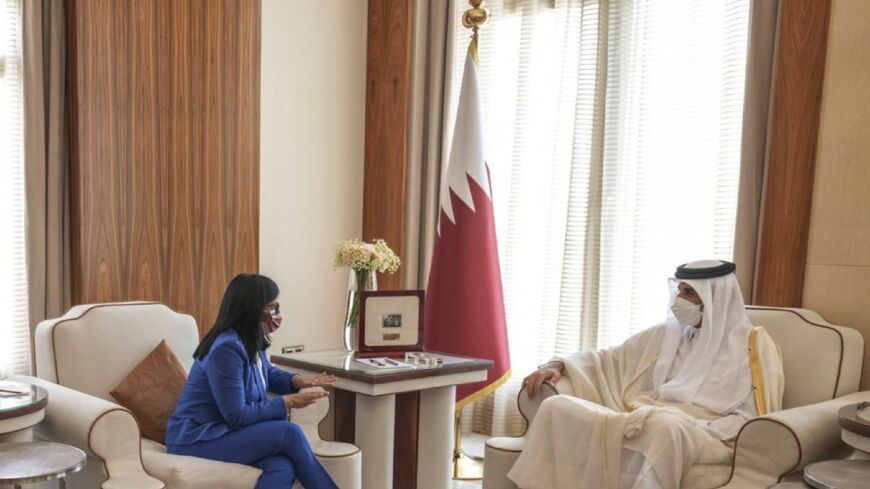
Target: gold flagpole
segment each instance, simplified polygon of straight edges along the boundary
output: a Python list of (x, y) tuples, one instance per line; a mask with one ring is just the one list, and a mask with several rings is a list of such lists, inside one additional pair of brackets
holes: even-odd
[[(464, 453), (461, 447), (461, 410), (456, 410), (455, 417), (453, 464), (453, 479), (458, 480), (482, 480), (483, 472), (483, 460), (471, 457)], [(489, 11), (484, 8), (485, 0), (468, 0), (472, 8), (464, 12), (462, 19), (463, 27), (472, 29), (471, 53), (476, 63), (478, 60), (478, 49), (479, 29), (490, 21)]]
[(468, 0), (472, 8), (464, 12), (462, 19), (463, 25), (464, 27), (472, 29), (472, 36), (473, 42), (477, 43), (479, 28), (489, 23), (490, 19), (490, 12), (484, 8), (485, 0)]

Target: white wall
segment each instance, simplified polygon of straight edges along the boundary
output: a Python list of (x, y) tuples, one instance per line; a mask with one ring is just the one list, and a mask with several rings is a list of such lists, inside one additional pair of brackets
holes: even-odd
[(274, 279), (281, 289), (280, 301), (284, 324), (273, 336), (273, 352), (278, 352), (282, 346), (304, 344), (307, 351), (340, 347), (348, 274), (346, 270), (332, 270), (334, 247), (340, 240), (361, 236), (363, 177), (367, 2), (358, 0), (262, 0), (261, 138), (260, 171), (260, 272)]

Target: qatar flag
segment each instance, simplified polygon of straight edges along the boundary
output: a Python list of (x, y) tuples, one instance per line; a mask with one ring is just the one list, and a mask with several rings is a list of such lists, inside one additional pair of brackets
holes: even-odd
[(427, 350), (487, 359), (494, 361), (486, 381), (457, 386), (457, 409), (491, 393), (508, 379), (510, 372), (509, 355), (502, 286), (497, 246), (490, 179), (484, 143), (483, 118), (477, 71), (477, 43), (472, 40), (466, 59), (452, 144), (447, 167), (442, 179), (438, 225), (425, 303), (425, 346)]

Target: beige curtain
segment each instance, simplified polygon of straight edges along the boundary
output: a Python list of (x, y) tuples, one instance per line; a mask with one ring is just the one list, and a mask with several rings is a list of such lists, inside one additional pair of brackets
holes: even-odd
[(741, 164), (734, 250), (734, 260), (737, 265), (737, 277), (746, 302), (753, 303), (757, 240), (761, 226), (760, 217), (766, 163), (770, 105), (772, 100), (775, 50), (778, 26), (779, 0), (754, 0), (751, 4), (748, 46), (741, 153)]
[(408, 206), (406, 213), (406, 261), (404, 266), (406, 287), (426, 288), (434, 243), (437, 223), (441, 173), (447, 154), (442, 149), (444, 141), (448, 141), (447, 108), (452, 87), (453, 54), (452, 50), (453, 24), (453, 2), (441, 0), (416, 0), (415, 7), (413, 77), (409, 143)]
[(67, 124), (65, 105), (65, 41), (63, 0), (31, 0), (23, 2), (24, 120), (25, 130), (26, 241), (28, 278), (29, 312), (31, 331), (43, 319), (61, 315), (70, 306), (69, 285), (69, 245)]
[[(412, 102), (410, 119), (408, 197), (408, 208), (406, 212), (406, 241), (405, 282), (408, 287), (426, 288), (439, 215), (439, 204), (441, 173), (448, 156), (445, 143), (451, 140), (450, 105), (454, 89), (453, 83), (455, 18), (454, 0), (416, 0), (415, 7), (414, 48)], [(492, 402), (488, 398), (485, 402), (466, 407), (462, 413), (462, 428), (464, 436), (471, 433), (475, 418), (480, 418), (482, 408), (489, 414), (486, 419), (492, 420)]]

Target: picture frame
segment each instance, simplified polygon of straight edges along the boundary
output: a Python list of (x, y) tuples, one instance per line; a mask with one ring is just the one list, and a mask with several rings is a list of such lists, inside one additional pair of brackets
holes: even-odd
[(423, 290), (391, 290), (387, 291), (362, 291), (360, 299), (359, 344), (358, 357), (389, 356), (403, 357), (406, 352), (423, 350), (423, 309), (425, 294)]

